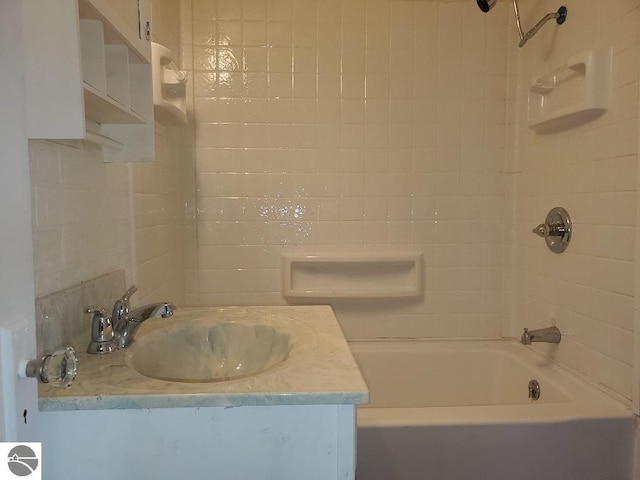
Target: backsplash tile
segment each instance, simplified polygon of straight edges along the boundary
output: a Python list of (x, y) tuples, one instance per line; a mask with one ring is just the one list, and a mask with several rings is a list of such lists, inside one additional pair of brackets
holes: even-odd
[(86, 307), (93, 306), (110, 310), (115, 301), (122, 296), (126, 289), (125, 278), (125, 272), (120, 270), (91, 279), (57, 292), (36, 299), (36, 330), (37, 352), (47, 351), (51, 352), (60, 348), (70, 346), (79, 351), (84, 351), (87, 347), (91, 337), (91, 315), (86, 313)]

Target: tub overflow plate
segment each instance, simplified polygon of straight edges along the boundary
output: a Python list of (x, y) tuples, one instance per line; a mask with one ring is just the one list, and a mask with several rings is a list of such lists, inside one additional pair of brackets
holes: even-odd
[(528, 388), (528, 396), (531, 400), (536, 401), (540, 398), (541, 391), (540, 386), (537, 380), (533, 379), (529, 381)]

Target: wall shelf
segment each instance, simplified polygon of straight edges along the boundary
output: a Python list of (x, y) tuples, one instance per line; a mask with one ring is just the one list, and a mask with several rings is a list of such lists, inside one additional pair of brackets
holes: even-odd
[(173, 54), (169, 49), (157, 43), (152, 42), (152, 65), (154, 112), (157, 120), (166, 125), (176, 124), (183, 125), (187, 123), (186, 95), (187, 74), (179, 69), (175, 62)]
[(283, 296), (287, 298), (312, 300), (389, 298), (418, 297), (422, 295), (422, 253), (369, 252), (357, 253), (316, 254), (283, 254)]
[(107, 147), (103, 151), (104, 161), (151, 161), (155, 159), (153, 100), (151, 88), (151, 55), (150, 42), (134, 31), (106, 0), (30, 0), (24, 3), (23, 11), (26, 51), (25, 59), (28, 138), (70, 140), (79, 139)]
[(84, 83), (84, 92), (85, 114), (86, 118), (100, 124), (106, 123), (109, 124), (142, 124), (146, 123), (145, 119), (135, 112), (127, 108), (108, 96), (98, 91), (89, 84)]
[(541, 76), (533, 78), (529, 87), (528, 100), (528, 127), (535, 130), (548, 130), (576, 126), (587, 122), (603, 114), (608, 110), (610, 102), (612, 59), (612, 47), (607, 47), (578, 54), (571, 57), (561, 66)]

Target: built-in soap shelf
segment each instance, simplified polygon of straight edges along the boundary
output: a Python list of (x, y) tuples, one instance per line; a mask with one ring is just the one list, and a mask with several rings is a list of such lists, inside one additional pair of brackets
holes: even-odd
[(132, 18), (124, 19), (121, 11), (116, 11), (109, 0), (31, 0), (23, 5), (25, 30), (33, 33), (25, 37), (25, 58), (28, 138), (73, 140), (78, 139), (101, 145), (104, 161), (152, 161), (155, 157), (155, 145), (150, 43), (141, 33), (131, 28), (133, 16), (138, 24), (146, 13), (139, 3), (125, 11)]
[(284, 298), (314, 300), (418, 297), (422, 295), (422, 253), (417, 252), (405, 253), (373, 252), (358, 253), (313, 254), (299, 253), (286, 253), (282, 255), (283, 263), (283, 294)]
[(582, 124), (594, 119), (606, 112), (610, 104), (612, 61), (612, 47), (607, 47), (584, 52), (571, 57), (559, 67), (540, 76), (533, 78), (529, 86), (528, 99), (528, 124), (530, 128), (537, 130), (550, 130), (556, 128), (565, 128)]
[(174, 56), (172, 51), (164, 46), (154, 42), (153, 41), (151, 46), (152, 54), (153, 97), (154, 105), (154, 111), (156, 120), (164, 124), (178, 124), (182, 125), (187, 124), (186, 95), (187, 73), (179, 69), (175, 61)]

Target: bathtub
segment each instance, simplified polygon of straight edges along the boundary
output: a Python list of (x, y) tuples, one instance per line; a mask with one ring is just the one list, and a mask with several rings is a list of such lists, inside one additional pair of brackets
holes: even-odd
[[(539, 355), (532, 349), (510, 340), (482, 341), (424, 340), (386, 341), (352, 341), (350, 345), (370, 390), (371, 404), (358, 408), (357, 480), (630, 480), (632, 476), (635, 420), (628, 406)], [(540, 398), (535, 401), (529, 399), (529, 381), (536, 379), (540, 388)]]

